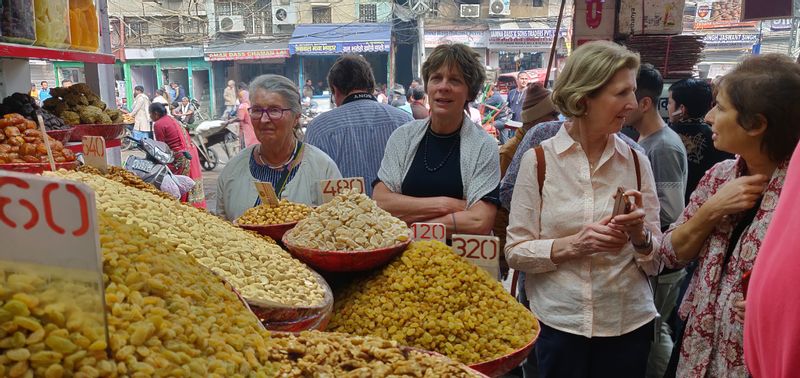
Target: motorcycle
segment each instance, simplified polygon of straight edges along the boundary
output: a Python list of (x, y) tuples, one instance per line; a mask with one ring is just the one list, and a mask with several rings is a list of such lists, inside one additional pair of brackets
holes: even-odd
[(240, 148), (238, 122), (234, 122), (228, 123), (222, 120), (210, 120), (201, 122), (195, 129), (190, 132), (192, 142), (197, 148), (201, 165), (205, 171), (212, 171), (219, 163), (219, 158), (216, 153), (211, 147), (222, 143), (223, 150), (229, 160), (239, 152)]
[(145, 156), (144, 158), (132, 155), (127, 158), (124, 167), (127, 171), (134, 173), (144, 181), (153, 185), (157, 188), (177, 198), (179, 198), (192, 189), (196, 182), (187, 176), (173, 174), (167, 165), (174, 162), (174, 158), (172, 150), (165, 143), (146, 138), (139, 140), (129, 137), (124, 137), (134, 149), (144, 152)]

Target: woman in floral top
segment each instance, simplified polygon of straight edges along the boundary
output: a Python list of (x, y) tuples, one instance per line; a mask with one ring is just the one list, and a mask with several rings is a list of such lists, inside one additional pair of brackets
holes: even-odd
[(714, 146), (719, 149), (739, 156), (735, 159), (720, 162), (709, 170), (698, 185), (681, 217), (665, 234), (659, 253), (670, 268), (680, 267), (695, 259), (699, 263), (679, 312), (687, 323), (681, 350), (677, 377), (744, 377), (748, 375), (743, 356), (743, 319), (745, 315), (744, 282), (743, 276), (751, 270), (781, 192), (789, 159), (800, 137), (800, 130), (795, 123), (800, 117), (800, 107), (795, 106), (796, 94), (800, 92), (800, 67), (784, 56), (771, 54), (747, 59), (723, 79), (716, 105), (705, 118), (712, 126)]

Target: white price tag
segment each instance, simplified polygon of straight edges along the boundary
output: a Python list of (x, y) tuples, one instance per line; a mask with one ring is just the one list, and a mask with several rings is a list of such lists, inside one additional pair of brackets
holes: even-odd
[(357, 191), (360, 193), (366, 193), (365, 180), (361, 177), (353, 177), (347, 178), (320, 181), (320, 190), (323, 198), (323, 202), (327, 202), (344, 190), (349, 189)]
[(279, 201), (274, 188), (271, 183), (267, 182), (254, 182), (255, 186), (260, 198), (262, 203), (271, 205), (272, 206), (277, 206), (279, 203)]
[(414, 240), (436, 240), (442, 242), (446, 242), (446, 228), (444, 224), (438, 223), (414, 223), (410, 226), (412, 231)]
[(452, 237), (452, 248), (455, 253), (470, 262), (488, 271), (492, 277), (499, 277), (499, 263), (500, 259), (499, 242), (499, 238), (495, 236), (474, 235), (454, 234)]
[[(106, 331), (102, 260), (98, 233), (94, 192), (84, 184), (42, 176), (4, 171), (0, 171), (0, 238), (3, 244), (0, 255), (0, 271), (36, 276), (45, 280), (47, 289), (57, 291), (56, 301), (63, 300), (72, 302), (76, 293), (71, 291), (83, 288), (83, 293), (93, 293), (82, 301), (81, 311), (96, 314), (96, 317), (85, 317), (83, 326), (89, 326)], [(74, 285), (63, 285), (67, 281)], [(91, 325), (92, 319), (98, 320)]]
[(104, 173), (107, 171), (106, 146), (104, 138), (99, 136), (82, 136), (82, 144), (85, 162), (88, 165), (98, 169)]

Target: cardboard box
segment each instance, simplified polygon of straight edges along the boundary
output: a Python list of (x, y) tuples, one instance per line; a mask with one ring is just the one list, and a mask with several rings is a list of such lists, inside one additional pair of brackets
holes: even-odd
[(572, 38), (574, 47), (578, 47), (584, 43), (595, 40), (613, 40), (616, 17), (616, 2), (612, 0), (587, 0), (585, 1), (576, 1), (573, 26), (574, 30)]
[(683, 13), (685, 4), (685, 0), (621, 0), (618, 21), (617, 31), (619, 36), (657, 34), (676, 35), (681, 33), (683, 29)]

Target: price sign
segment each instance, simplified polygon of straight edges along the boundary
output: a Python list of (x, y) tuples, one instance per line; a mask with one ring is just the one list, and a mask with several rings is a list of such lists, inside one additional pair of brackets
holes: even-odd
[(452, 237), (452, 248), (455, 253), (470, 262), (488, 271), (492, 277), (499, 277), (499, 263), (500, 259), (499, 242), (499, 238), (494, 236), (474, 235), (454, 234)]
[(277, 206), (279, 202), (278, 198), (274, 189), (271, 183), (267, 182), (255, 182), (256, 189), (260, 198), (262, 203), (268, 204), (272, 206)]
[(365, 180), (361, 177), (351, 177), (353, 178), (348, 178), (328, 180), (324, 180), (320, 181), (320, 189), (322, 194), (323, 202), (327, 202), (344, 190), (349, 189), (357, 191), (360, 193), (366, 193)]
[(441, 242), (446, 242), (446, 228), (444, 224), (438, 223), (414, 223), (410, 226), (412, 231), (414, 240), (437, 240)]
[[(0, 270), (40, 277), (48, 290), (63, 291), (54, 297), (73, 302), (77, 291), (81, 290), (81, 295), (90, 294), (82, 304), (81, 311), (95, 313), (95, 317), (84, 317), (84, 325), (101, 327), (106, 330), (102, 273), (102, 260), (98, 235), (94, 192), (85, 184), (34, 175), (4, 171), (0, 171), (0, 239), (3, 245), (0, 255)], [(97, 324), (86, 324), (92, 319), (97, 319)]]
[(94, 167), (105, 173), (107, 170), (106, 147), (104, 138), (99, 136), (82, 136), (82, 142), (84, 157), (84, 159), (87, 165)]

